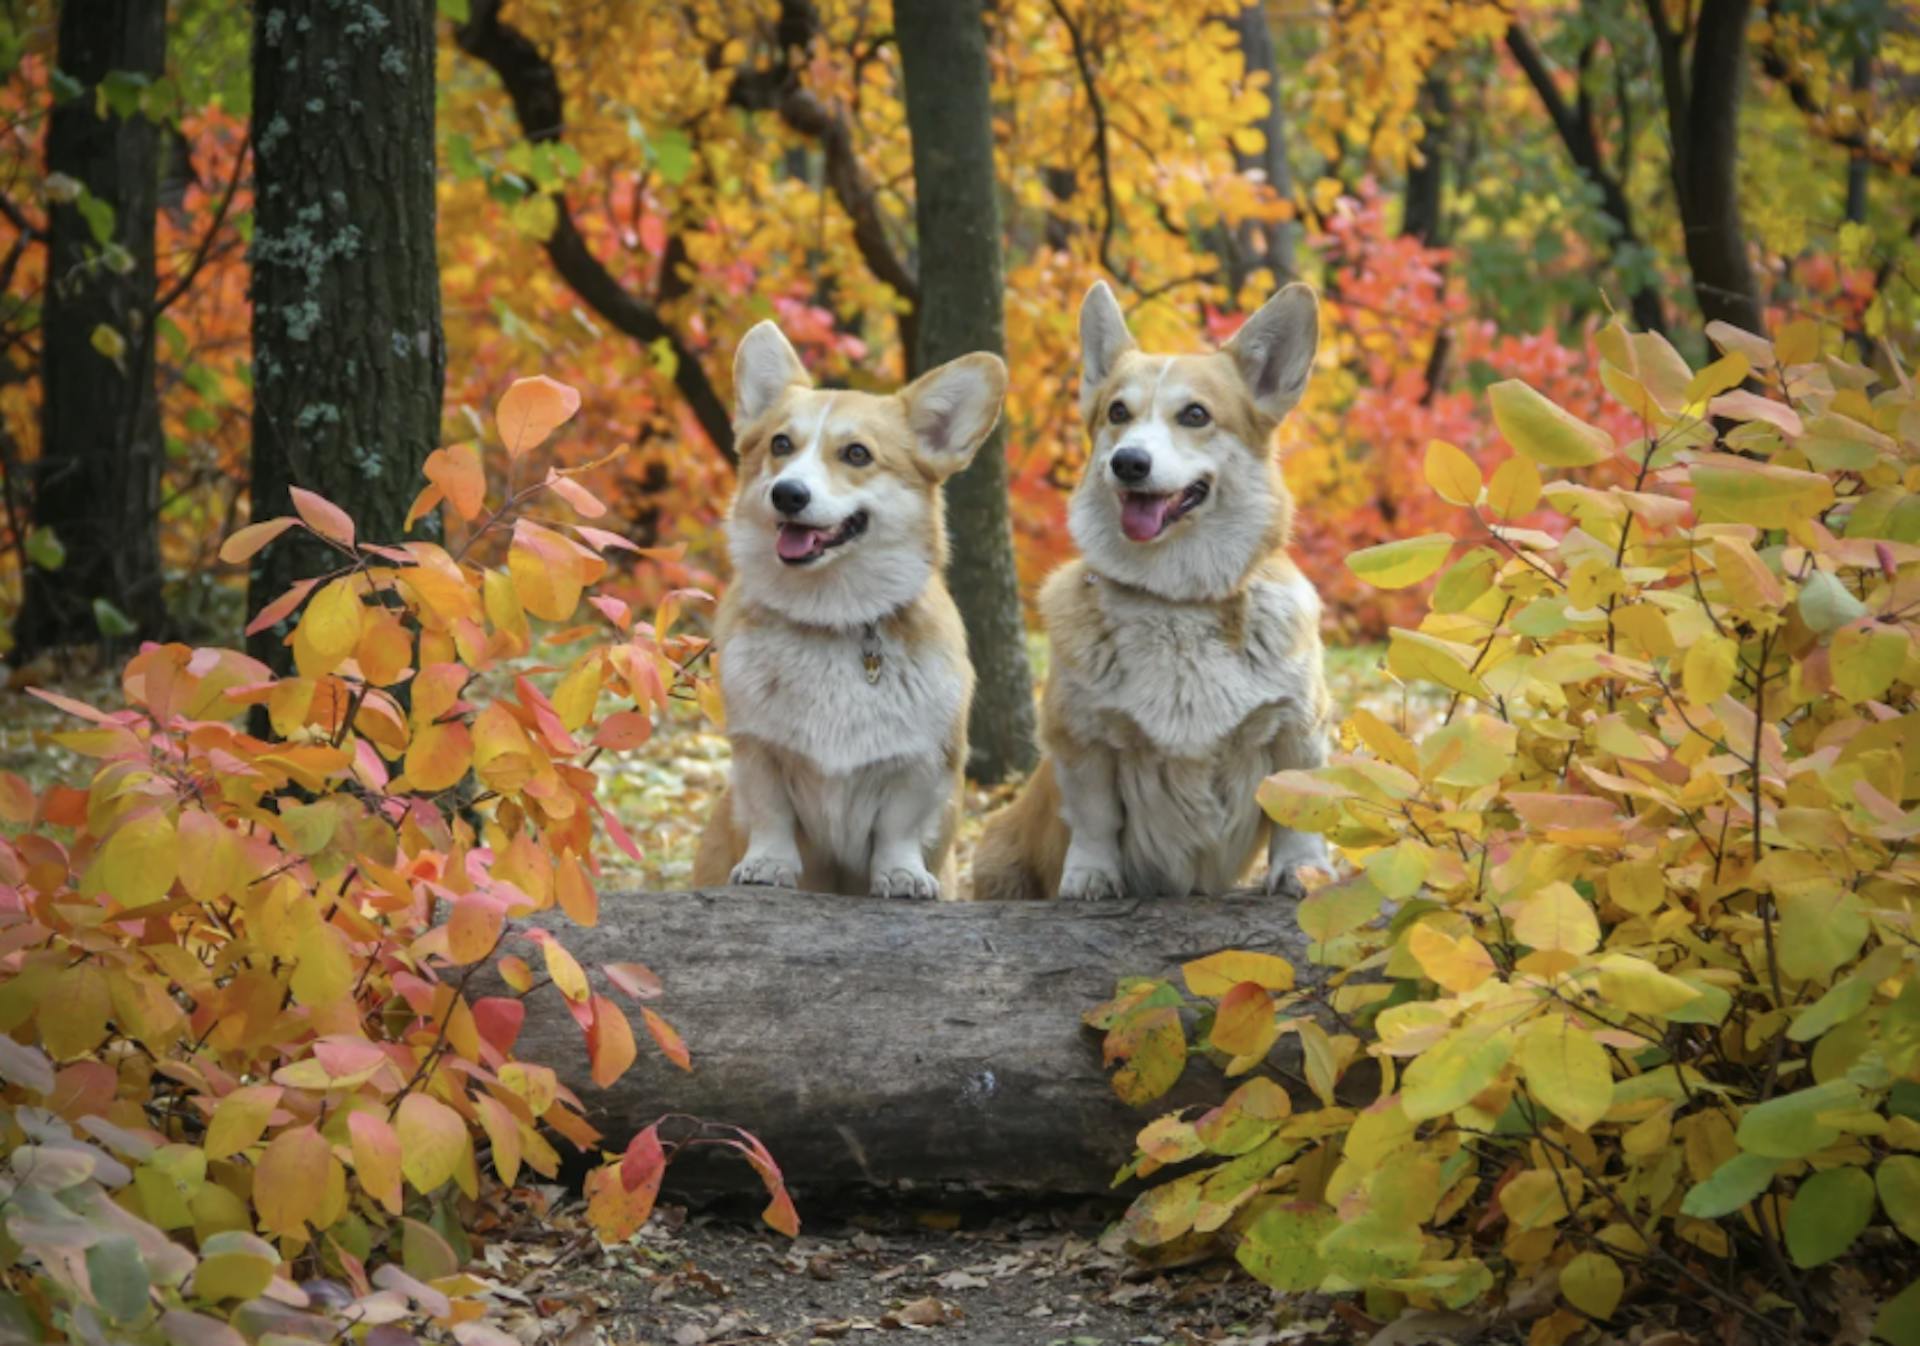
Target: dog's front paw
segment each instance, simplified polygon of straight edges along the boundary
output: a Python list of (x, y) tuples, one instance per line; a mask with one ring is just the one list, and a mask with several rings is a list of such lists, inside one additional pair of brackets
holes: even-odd
[(940, 893), (938, 880), (921, 865), (909, 863), (874, 870), (871, 880), (871, 894), (876, 897), (926, 901), (938, 900)]
[(1264, 888), (1267, 895), (1297, 901), (1304, 899), (1308, 893), (1300, 873), (1301, 864), (1294, 862), (1289, 862), (1271, 869), (1267, 875)]
[(1106, 868), (1088, 865), (1074, 865), (1067, 868), (1062, 878), (1058, 894), (1060, 899), (1072, 901), (1095, 901), (1118, 900), (1123, 895), (1119, 875)]
[(798, 862), (774, 855), (749, 855), (733, 868), (730, 877), (731, 883), (739, 885), (767, 886), (794, 889), (798, 886)]

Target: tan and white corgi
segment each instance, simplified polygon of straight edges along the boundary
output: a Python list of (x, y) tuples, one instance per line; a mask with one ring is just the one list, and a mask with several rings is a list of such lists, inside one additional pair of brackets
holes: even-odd
[(955, 894), (951, 850), (961, 803), (968, 717), (974, 678), (960, 617), (942, 578), (947, 556), (941, 483), (967, 465), (998, 419), (1007, 380), (1003, 362), (989, 353), (970, 354), (931, 371), (894, 395), (815, 389), (791, 345), (772, 322), (762, 322), (746, 335), (734, 358), (739, 482), (726, 527), (735, 578), (719, 608), (714, 639), (733, 757), (730, 784), (703, 836), (692, 877), (700, 887), (726, 882), (921, 899)]
[(1285, 554), (1292, 508), (1272, 444), (1274, 429), (1305, 391), (1317, 344), (1317, 301), (1309, 287), (1289, 285), (1254, 314), (1222, 351), (1162, 357), (1138, 351), (1110, 288), (1098, 282), (1081, 305), (1081, 408), (1093, 449), (1068, 509), (1070, 531), (1083, 556), (1050, 576), (1038, 597), (1052, 652), (1042, 711), (1045, 758), (1018, 798), (988, 821), (974, 863), (974, 897), (1094, 899), (1219, 892), (1240, 884), (1264, 842), (1266, 891), (1298, 896), (1298, 867), (1326, 863), (1320, 838), (1271, 826), (1254, 797), (1261, 781), (1274, 771), (1324, 762), (1329, 714), (1316, 592)]

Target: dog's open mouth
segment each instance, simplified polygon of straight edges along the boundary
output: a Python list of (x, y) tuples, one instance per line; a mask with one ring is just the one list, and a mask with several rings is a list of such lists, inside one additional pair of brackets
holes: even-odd
[(780, 559), (787, 565), (804, 565), (816, 559), (830, 549), (840, 546), (864, 533), (868, 525), (868, 515), (863, 509), (852, 514), (835, 530), (794, 523), (779, 524), (776, 549)]
[(1211, 490), (1210, 479), (1201, 478), (1176, 495), (1126, 491), (1121, 492), (1121, 527), (1127, 537), (1136, 542), (1147, 542), (1155, 539), (1174, 523), (1205, 501)]

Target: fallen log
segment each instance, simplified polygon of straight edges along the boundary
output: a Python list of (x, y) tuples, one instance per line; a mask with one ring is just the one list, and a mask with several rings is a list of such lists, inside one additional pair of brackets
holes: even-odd
[[(534, 996), (515, 1054), (553, 1066), (580, 1096), (611, 1147), (665, 1113), (741, 1125), (764, 1140), (796, 1187), (959, 1185), (983, 1191), (1085, 1193), (1105, 1191), (1142, 1125), (1170, 1105), (1219, 1101), (1229, 1088), (1207, 1062), (1193, 1062), (1171, 1096), (1140, 1110), (1115, 1097), (1102, 1064), (1099, 1034), (1081, 1025), (1082, 1013), (1110, 997), (1120, 976), (1177, 976), (1179, 964), (1229, 947), (1281, 954), (1306, 978), (1311, 970), (1290, 902), (1255, 896), (1114, 903), (918, 903), (736, 888), (691, 892), (606, 894), (597, 928), (555, 930), (583, 965), (640, 960), (660, 976), (666, 991), (655, 1006), (687, 1039), (695, 1069), (685, 1074), (643, 1045), (639, 1062), (609, 1089), (594, 1087), (578, 1028), (553, 996)], [(1273, 1063), (1298, 1077), (1298, 1039), (1289, 1033), (1275, 1051)], [(701, 1179), (701, 1165), (676, 1160), (675, 1180)]]

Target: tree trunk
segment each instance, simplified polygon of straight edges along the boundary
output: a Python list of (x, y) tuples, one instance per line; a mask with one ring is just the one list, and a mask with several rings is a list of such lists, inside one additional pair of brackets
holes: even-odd
[(1746, 74), (1747, 32), (1752, 0), (1704, 0), (1693, 27), (1691, 61), (1686, 61), (1686, 35), (1668, 27), (1662, 0), (1645, 0), (1658, 51), (1673, 154), (1671, 171), (1682, 220), (1686, 256), (1692, 273), (1696, 298), (1706, 321), (1722, 320), (1750, 332), (1764, 334), (1765, 323), (1738, 203), (1738, 130)]
[[(1292, 202), (1294, 189), (1287, 147), (1286, 121), (1273, 39), (1263, 0), (1244, 3), (1232, 20), (1248, 76), (1265, 74), (1269, 110), (1254, 124), (1264, 137), (1264, 146), (1257, 154), (1234, 149), (1235, 164), (1242, 174), (1259, 170), (1279, 200)], [(1290, 219), (1243, 223), (1238, 232), (1240, 264), (1233, 279), (1236, 291), (1250, 265), (1265, 265), (1273, 271), (1276, 288), (1298, 278), (1296, 255), (1299, 232), (1298, 222)]]
[[(551, 990), (531, 996), (515, 1055), (552, 1066), (579, 1095), (610, 1149), (666, 1113), (743, 1126), (766, 1142), (790, 1180), (803, 1187), (956, 1183), (976, 1188), (1071, 1193), (1105, 1192), (1143, 1125), (1178, 1105), (1220, 1102), (1233, 1087), (1212, 1064), (1191, 1062), (1172, 1095), (1136, 1109), (1116, 1098), (1102, 1064), (1100, 1034), (1082, 1026), (1081, 1015), (1112, 996), (1123, 975), (1178, 977), (1180, 963), (1231, 947), (1288, 957), (1305, 985), (1315, 973), (1290, 903), (1250, 896), (1115, 903), (911, 903), (759, 889), (718, 889), (700, 892), (605, 894), (596, 928), (556, 927), (557, 937), (585, 968), (639, 958), (661, 978), (665, 993), (653, 1006), (686, 1038), (694, 1069), (683, 1073), (644, 1045), (638, 1063), (607, 1090), (593, 1085), (578, 1026)], [(1269, 1059), (1279, 1072), (1300, 1076), (1298, 1036), (1286, 1034)], [(701, 1181), (699, 1170), (675, 1168), (678, 1181)], [(1311, 1096), (1289, 1082), (1303, 1108)]]
[(65, 549), (64, 565), (51, 570), (29, 565), (14, 634), (20, 656), (57, 645), (94, 642), (101, 634), (93, 604), (109, 602), (144, 636), (157, 634), (164, 622), (157, 524), (160, 475), (164, 452), (155, 383), (155, 220), (159, 173), (160, 127), (143, 114), (97, 116), (95, 87), (110, 71), (160, 78), (165, 65), (165, 6), (152, 0), (67, 0), (59, 12), (58, 67), (83, 87), (51, 110), (47, 144), (47, 169), (82, 183), (91, 201), (111, 209), (110, 254), (78, 203), (55, 205), (50, 214), (42, 362), (41, 452), (34, 475), (33, 523), (52, 532)]
[[(419, 0), (273, 0), (255, 7), (252, 136), (256, 168), (256, 228), (251, 250), (254, 360), (252, 511), (256, 520), (291, 513), (289, 486), (317, 491), (353, 515), (361, 538), (398, 541), (406, 511), (421, 485), (421, 466), (438, 441), (445, 360), (435, 242), (435, 10)], [(330, 551), (289, 538), (261, 552), (249, 577), (249, 610), (263, 606), (295, 581), (338, 563)], [(283, 627), (254, 636), (250, 652), (284, 669)]]
[[(975, 350), (1004, 354), (1003, 286), (988, 63), (981, 0), (902, 0), (895, 6), (895, 31), (902, 62), (915, 177), (920, 289), (918, 346), (911, 365), (916, 373)], [(946, 497), (953, 548), (948, 577), (963, 616), (978, 682), (971, 716), (969, 775), (988, 784), (1032, 765), (1035, 759), (1032, 683), (1009, 523), (1004, 421), (967, 470), (948, 482)]]

